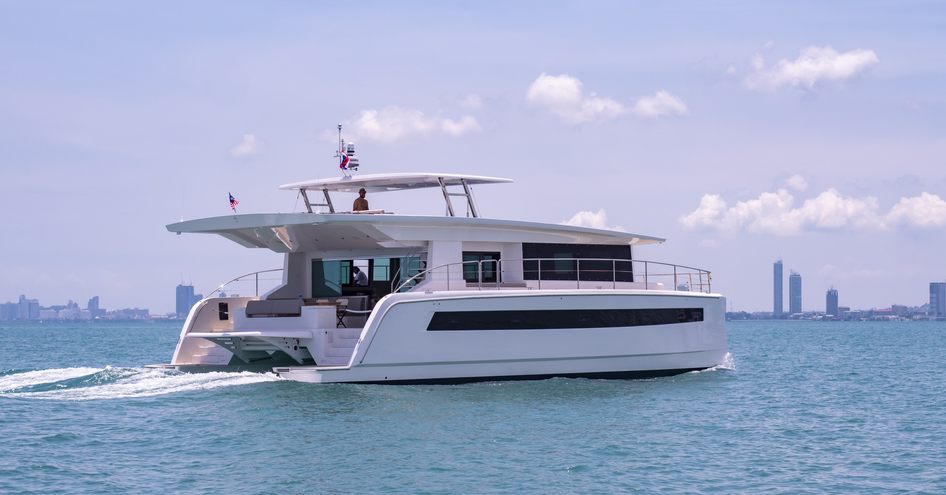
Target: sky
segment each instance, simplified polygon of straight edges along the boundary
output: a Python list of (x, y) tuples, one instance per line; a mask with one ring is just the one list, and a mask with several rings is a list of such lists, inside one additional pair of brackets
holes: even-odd
[[(239, 198), (238, 213), (301, 211), (299, 199), (278, 185), (338, 174), (334, 157), (337, 122), (357, 145), (363, 173), (434, 171), (510, 177), (514, 184), (481, 186), (475, 190), (481, 216), (606, 227), (666, 238), (667, 243), (637, 248), (634, 257), (707, 268), (733, 310), (772, 310), (772, 263), (778, 259), (803, 276), (803, 309), (824, 310), (825, 290), (835, 286), (843, 306), (866, 308), (928, 303), (929, 282), (946, 280), (946, 7), (937, 2), (248, 2), (0, 2), (0, 208), (5, 224), (0, 245), (0, 303), (26, 294), (49, 306), (99, 295), (103, 308), (148, 307), (156, 314), (174, 310), (174, 287), (183, 280), (204, 293), (236, 275), (281, 266), (281, 254), (244, 248), (217, 236), (169, 234), (166, 223), (229, 214), (228, 192)], [(444, 214), (436, 191), (373, 195), (371, 206), (401, 213)]]

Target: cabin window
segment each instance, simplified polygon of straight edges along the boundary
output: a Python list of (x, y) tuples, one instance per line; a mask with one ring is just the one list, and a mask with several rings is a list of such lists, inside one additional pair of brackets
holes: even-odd
[[(538, 243), (523, 243), (523, 259), (542, 259), (542, 261), (524, 261), (523, 266), (525, 280), (540, 280), (577, 280), (579, 267), (582, 281), (606, 281), (633, 282), (633, 269), (631, 261), (631, 249), (629, 245), (550, 244)], [(576, 260), (581, 260), (580, 266)]]
[(342, 278), (342, 274), (346, 273), (343, 269), (342, 265), (347, 262), (333, 261), (324, 261), (320, 259), (313, 259), (311, 262), (311, 291), (312, 297), (332, 297), (341, 295)]
[(485, 252), (463, 251), (463, 276), (465, 281), (470, 283), (487, 282), (495, 283), (497, 279), (498, 261), (501, 255), (499, 252)]
[(338, 280), (341, 285), (350, 285), (352, 282), (351, 278), (352, 270), (352, 260), (343, 260), (338, 262), (339, 264), (338, 271), (339, 269)]
[(413, 277), (419, 274), (427, 269), (426, 264), (420, 257), (412, 256), (399, 258), (398, 263), (399, 268), (396, 272), (396, 275), (399, 279), (399, 284), (408, 283), (405, 287), (409, 288), (419, 283), (422, 277), (410, 280)]
[(375, 259), (373, 263), (372, 272), (372, 281), (390, 281), (391, 277), (390, 268), (391, 270), (391, 260), (387, 258), (383, 258), (379, 259)]

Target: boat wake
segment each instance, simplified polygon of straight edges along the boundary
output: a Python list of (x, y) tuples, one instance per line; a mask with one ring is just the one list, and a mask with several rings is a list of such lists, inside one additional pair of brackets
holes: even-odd
[(183, 373), (172, 370), (137, 368), (98, 368), (77, 367), (26, 371), (16, 370), (0, 374), (0, 397), (77, 401), (134, 398), (146, 397), (275, 381), (280, 379), (272, 373), (231, 372)]
[(727, 352), (723, 358), (722, 362), (712, 367), (706, 369), (690, 372), (693, 373), (701, 373), (717, 371), (736, 371), (736, 365), (733, 357), (731, 353)]

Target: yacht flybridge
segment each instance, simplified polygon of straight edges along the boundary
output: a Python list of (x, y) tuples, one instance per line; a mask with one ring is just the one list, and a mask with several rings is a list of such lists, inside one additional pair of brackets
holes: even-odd
[[(402, 173), (353, 176), (344, 166), (353, 155), (353, 147), (340, 146), (344, 176), (283, 185), (301, 196), (306, 211), (294, 213), (238, 214), (168, 224), (171, 233), (216, 233), (245, 247), (268, 249), (285, 254), (283, 268), (241, 276), (194, 305), (185, 322), (170, 367), (194, 371), (271, 370), (285, 378), (308, 382), (401, 383), (453, 383), (501, 379), (535, 379), (553, 377), (639, 378), (669, 375), (712, 367), (722, 362), (727, 351), (723, 296), (711, 292), (710, 272), (700, 269), (633, 258), (635, 246), (663, 242), (661, 238), (574, 226), (485, 218), (475, 202), (471, 187), (512, 182), (502, 178), (440, 173)], [(378, 209), (342, 211), (339, 194), (366, 191), (371, 202), (380, 203), (379, 192), (440, 188), (445, 204), (446, 216), (409, 215)], [(260, 294), (259, 282), (279, 273), (277, 287)], [(232, 293), (237, 283), (249, 284), (250, 295)]]

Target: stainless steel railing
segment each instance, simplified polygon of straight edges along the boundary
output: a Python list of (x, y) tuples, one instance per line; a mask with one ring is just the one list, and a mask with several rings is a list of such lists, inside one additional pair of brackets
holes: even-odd
[[(643, 288), (665, 287), (665, 282), (672, 283), (670, 290), (680, 290), (711, 293), (711, 271), (683, 265), (644, 260), (589, 258), (528, 258), (517, 259), (482, 260), (450, 263), (425, 270), (403, 281), (393, 292), (400, 292), (413, 287), (425, 279), (435, 280), (445, 284), (447, 290), (452, 288), (501, 289), (523, 289), (531, 282), (535, 282), (536, 288), (541, 290), (543, 280), (548, 288), (550, 282), (574, 281), (576, 289), (582, 289), (583, 281), (586, 289), (602, 289), (604, 284), (610, 284), (610, 288), (626, 287), (626, 283), (643, 283)], [(512, 273), (520, 282), (506, 282)], [(563, 284), (555, 284), (561, 289)], [(476, 279), (470, 280), (471, 275)]]
[(211, 291), (207, 297), (212, 297), (216, 294), (222, 293), (223, 289), (233, 284), (240, 283), (253, 283), (254, 291), (255, 296), (259, 297), (260, 287), (260, 281), (281, 281), (283, 278), (267, 277), (261, 278), (260, 275), (263, 274), (277, 272), (282, 272), (284, 268), (277, 268), (253, 272), (242, 275), (228, 281), (220, 285)]

